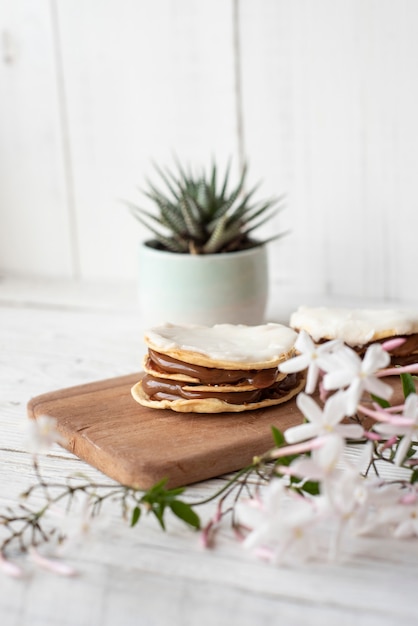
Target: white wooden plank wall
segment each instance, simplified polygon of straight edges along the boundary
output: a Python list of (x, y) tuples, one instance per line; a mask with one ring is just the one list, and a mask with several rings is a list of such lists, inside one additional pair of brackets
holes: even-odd
[(0, 0), (0, 269), (4, 272), (68, 275), (72, 272), (73, 258), (76, 252), (72, 246), (71, 216), (65, 164), (62, 121), (60, 112), (55, 41), (51, 20), (49, 0)]
[(236, 165), (244, 155), (250, 163), (250, 183), (262, 179), (261, 195), (287, 193), (287, 208), (277, 219), (276, 228), (292, 230), (286, 239), (270, 246), (273, 280), (302, 293), (418, 301), (413, 289), (416, 260), (418, 129), (418, 2), (412, 0), (103, 0), (0, 0), (0, 271), (4, 274), (75, 277), (82, 279), (133, 279), (136, 275), (137, 240), (146, 236), (119, 200), (140, 198), (136, 190), (152, 172), (152, 160), (171, 164), (173, 154), (197, 164), (209, 165), (212, 155), (223, 164), (233, 155)]

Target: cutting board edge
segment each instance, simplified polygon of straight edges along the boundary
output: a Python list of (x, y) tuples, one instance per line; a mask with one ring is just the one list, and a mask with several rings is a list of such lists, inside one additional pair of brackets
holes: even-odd
[(95, 393), (100, 390), (118, 387), (123, 387), (126, 385), (133, 385), (143, 377), (144, 372), (138, 371), (137, 373), (129, 374), (107, 379), (102, 379), (88, 383), (58, 389), (34, 396), (28, 400), (26, 407), (28, 417), (33, 419), (35, 416), (35, 408), (39, 405), (44, 403), (53, 401), (59, 398), (64, 394), (69, 398), (86, 394)]

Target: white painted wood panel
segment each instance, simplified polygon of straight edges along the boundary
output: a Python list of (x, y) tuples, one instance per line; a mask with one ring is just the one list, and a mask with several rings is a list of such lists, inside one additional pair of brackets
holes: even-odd
[(0, 14), (0, 272), (7, 273), (72, 276), (74, 272), (71, 223), (68, 207), (69, 199), (64, 162), (63, 131), (59, 105), (59, 86), (57, 80), (57, 61), (50, 3), (46, 0), (2, 0)]
[[(243, 147), (250, 166), (249, 184), (262, 179), (260, 195), (287, 193), (287, 208), (263, 233), (290, 228), (290, 236), (269, 246), (274, 287), (314, 296), (418, 301), (413, 291), (418, 199), (415, 170), (418, 154), (418, 85), (416, 68), (418, 57), (418, 4), (413, 0), (262, 0), (131, 0), (87, 0), (81, 4), (69, 0), (4, 0), (1, 13), (0, 120), (0, 270), (4, 273), (75, 276), (85, 279), (135, 279), (137, 241), (147, 235), (119, 200), (141, 200), (136, 190), (153, 171), (151, 162), (172, 163), (172, 153), (196, 163), (208, 164), (213, 155), (223, 164), (231, 154), (239, 162), (238, 111), (241, 104), (243, 116)], [(237, 101), (235, 61), (241, 72), (241, 93)], [(234, 34), (238, 33), (239, 56), (234, 58)]]
[[(288, 17), (289, 9), (288, 4), (271, 0), (266, 0), (261, 11), (260, 4), (252, 0), (238, 2), (238, 23), (240, 38), (240, 62), (242, 81), (242, 102), (246, 160), (249, 164), (252, 182), (262, 181), (259, 192), (259, 198), (286, 195), (284, 210), (278, 214), (274, 221), (267, 224), (260, 230), (260, 236), (269, 236), (276, 232), (283, 232), (293, 228), (294, 224), (291, 218), (292, 204), (289, 193), (292, 164), (289, 158), (290, 141), (289, 132), (291, 127), (290, 108), (292, 102), (290, 88), (289, 40), (290, 32)], [(284, 282), (289, 280), (290, 251), (293, 245), (294, 232), (290, 236), (270, 244), (269, 249), (272, 277)]]
[(283, 217), (292, 234), (272, 252), (276, 280), (306, 293), (375, 298), (411, 298), (412, 273), (416, 255), (413, 239), (418, 220), (414, 207), (418, 199), (417, 191), (412, 182), (418, 142), (416, 113), (418, 94), (416, 75), (417, 47), (415, 32), (418, 25), (418, 5), (413, 2), (339, 0), (266, 2), (262, 13), (254, 0), (243, 0), (240, 4), (244, 116), (247, 152), (259, 174), (263, 173), (272, 192), (284, 185), (288, 194), (288, 207)]
[(151, 161), (172, 164), (174, 152), (181, 160), (209, 165), (212, 155), (224, 161), (236, 151), (231, 2), (222, 0), (200, 3), (189, 0), (159, 0), (147, 2), (107, 0), (83, 2), (83, 9), (72, 1), (59, 2), (59, 23), (74, 180), (74, 191), (82, 277), (133, 277), (136, 273), (136, 242), (145, 233), (120, 202), (122, 197), (143, 202), (143, 197), (135, 191), (136, 186), (144, 186), (145, 176), (153, 173)]
[[(415, 296), (417, 253), (418, 205), (417, 167), (418, 159), (418, 40), (416, 34), (418, 30), (418, 5), (412, 0), (405, 0), (399, 3), (398, 14), (392, 17), (391, 25), (387, 27), (387, 39), (390, 43), (391, 51), (397, 56), (398, 62), (394, 69), (390, 59), (390, 52), (386, 53), (387, 65), (390, 71), (381, 90), (383, 107), (387, 98), (392, 105), (391, 114), (387, 124), (386, 137), (393, 136), (392, 143), (388, 145), (385, 151), (384, 169), (379, 179), (386, 189), (385, 179), (393, 180), (394, 194), (386, 199), (387, 214), (392, 215), (388, 234), (388, 242), (393, 255), (397, 262), (389, 271), (393, 295), (400, 297), (408, 297), (411, 293)], [(403, 35), (394, 41), (393, 31), (396, 27)]]

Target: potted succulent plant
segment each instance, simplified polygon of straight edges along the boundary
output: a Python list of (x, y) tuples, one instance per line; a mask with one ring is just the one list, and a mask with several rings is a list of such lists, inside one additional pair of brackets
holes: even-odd
[(132, 214), (153, 234), (151, 239), (141, 243), (139, 263), (140, 299), (144, 325), (149, 326), (165, 322), (206, 324), (223, 323), (257, 324), (263, 322), (268, 294), (268, 266), (266, 243), (283, 235), (276, 234), (264, 240), (258, 240), (253, 235), (254, 231), (274, 216), (281, 207), (281, 197), (257, 202), (254, 198), (258, 185), (245, 192), (246, 166), (242, 169), (238, 183), (229, 191), (230, 165), (220, 179), (215, 163), (208, 172), (194, 174), (177, 163), (177, 171), (156, 168), (163, 184), (163, 189), (149, 182), (145, 194), (157, 210), (153, 212), (128, 202)]

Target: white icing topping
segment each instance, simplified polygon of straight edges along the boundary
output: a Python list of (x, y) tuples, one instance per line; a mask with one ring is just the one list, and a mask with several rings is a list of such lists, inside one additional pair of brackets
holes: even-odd
[(406, 335), (418, 332), (418, 315), (410, 311), (389, 309), (357, 309), (321, 307), (313, 308), (302, 306), (290, 316), (290, 326), (299, 330), (303, 329), (310, 334), (314, 341), (318, 341), (323, 338), (332, 339), (340, 339), (350, 345), (361, 345), (369, 342), (378, 337), (382, 338), (393, 335)]
[(297, 337), (297, 333), (288, 327), (280, 324), (270, 323), (263, 325), (255, 326), (220, 324), (211, 327), (192, 325), (178, 325), (166, 324), (162, 326), (150, 329), (144, 336), (154, 345), (163, 350), (179, 349), (203, 354), (214, 360), (247, 363), (259, 363), (279, 359), (283, 354), (291, 350)]

